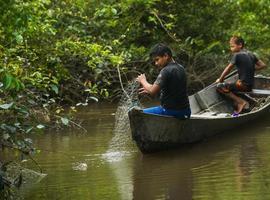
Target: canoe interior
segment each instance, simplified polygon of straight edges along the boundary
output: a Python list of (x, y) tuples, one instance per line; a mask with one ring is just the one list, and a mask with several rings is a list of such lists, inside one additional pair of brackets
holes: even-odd
[[(233, 103), (231, 100), (220, 94), (216, 90), (216, 86), (214, 84), (190, 96), (189, 97), (192, 113), (192, 117), (204, 117), (202, 116), (208, 117), (212, 116), (221, 117), (225, 117), (233, 113)], [(252, 111), (262, 101), (270, 95), (262, 94), (253, 94), (251, 93), (247, 94), (243, 93), (238, 95), (244, 99), (249, 102), (249, 107), (247, 111)], [(255, 77), (254, 89), (265, 90), (270, 90), (270, 79), (266, 77), (260, 75)], [(234, 76), (226, 80), (226, 82), (233, 82), (237, 80), (238, 76)]]

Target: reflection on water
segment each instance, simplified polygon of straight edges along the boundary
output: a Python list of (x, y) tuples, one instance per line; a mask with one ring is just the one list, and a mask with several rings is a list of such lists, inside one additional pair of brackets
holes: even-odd
[(223, 136), (218, 136), (202, 143), (191, 146), (187, 148), (170, 152), (165, 152), (154, 155), (144, 156), (141, 162), (134, 167), (135, 177), (139, 177), (134, 182), (134, 199), (214, 199), (270, 199), (269, 184), (270, 178), (269, 174), (270, 161), (263, 161), (269, 158), (269, 147), (264, 144), (270, 141), (269, 131), (264, 124), (257, 124), (260, 128), (256, 128), (239, 130)]
[[(115, 116), (115, 122), (114, 127), (113, 136), (110, 142), (108, 149), (104, 155), (103, 153), (103, 158), (110, 163), (110, 167), (115, 177), (117, 187), (120, 194), (119, 199), (132, 199), (133, 186), (131, 178), (133, 175), (132, 167), (126, 162), (133, 153), (137, 151), (132, 151), (132, 146), (131, 139), (129, 122), (128, 117), (128, 110), (132, 105), (132, 101), (123, 99), (122, 103), (120, 103), (117, 109)], [(135, 146), (133, 144), (134, 148), (135, 150)]]
[[(34, 141), (42, 151), (35, 158), (47, 175), (43, 180), (32, 187), (21, 190), (21, 195), (26, 199), (106, 199), (119, 200), (184, 199), (201, 199), (205, 200), (228, 199), (270, 199), (270, 120), (266, 119), (251, 126), (220, 135), (182, 149), (146, 155), (142, 155), (131, 140), (129, 130), (118, 133), (114, 131), (115, 124), (114, 117), (116, 105), (94, 105), (80, 112), (80, 116), (84, 121), (83, 126), (89, 131), (85, 133), (78, 133), (74, 131), (65, 131), (58, 133), (53, 132), (42, 135), (36, 135)], [(125, 139), (117, 143), (118, 138)]]

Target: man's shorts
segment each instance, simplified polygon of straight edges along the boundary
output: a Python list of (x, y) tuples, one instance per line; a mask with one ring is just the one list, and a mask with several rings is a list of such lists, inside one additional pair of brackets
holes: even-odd
[(248, 92), (252, 90), (252, 86), (250, 85), (248, 85), (242, 82), (241, 80), (237, 80), (236, 82), (230, 83), (218, 83), (217, 86), (217, 91), (221, 93), (238, 92)]
[(152, 107), (144, 109), (143, 110), (144, 113), (153, 114), (161, 115), (172, 116), (179, 119), (186, 119), (190, 118), (191, 114), (191, 109), (189, 108), (184, 109), (180, 110), (173, 110), (164, 108), (160, 106), (155, 106), (157, 107)]

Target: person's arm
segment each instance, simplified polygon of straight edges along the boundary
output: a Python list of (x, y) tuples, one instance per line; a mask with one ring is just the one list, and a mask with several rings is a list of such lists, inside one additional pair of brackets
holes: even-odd
[(260, 60), (259, 59), (255, 65), (255, 70), (260, 70), (264, 68), (266, 68), (266, 64), (262, 61)]
[(229, 74), (229, 73), (233, 67), (234, 66), (231, 62), (230, 64), (228, 64), (226, 68), (224, 70), (221, 75), (216, 81), (217, 83), (225, 81), (224, 80), (225, 76)]
[(145, 74), (142, 74), (138, 76), (136, 80), (142, 85), (142, 88), (139, 89), (139, 94), (149, 94), (153, 96), (157, 94), (160, 90), (160, 86), (156, 84), (152, 84), (148, 83), (148, 80), (147, 82)]

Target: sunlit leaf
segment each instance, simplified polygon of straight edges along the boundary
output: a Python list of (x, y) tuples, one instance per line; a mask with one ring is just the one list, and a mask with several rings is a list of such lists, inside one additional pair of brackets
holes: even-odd
[(23, 41), (23, 36), (19, 34), (18, 35), (17, 33), (16, 38), (17, 43), (21, 44)]
[(13, 103), (5, 104), (0, 105), (0, 108), (5, 109), (5, 110), (11, 108), (14, 103), (12, 102)]
[(92, 97), (88, 97), (88, 99), (91, 99), (95, 101), (96, 102), (100, 101), (98, 99), (98, 98), (91, 96)]
[(63, 110), (60, 108), (58, 108), (58, 110), (57, 108), (55, 112), (58, 114)]
[(36, 126), (38, 129), (44, 129), (46, 127), (44, 125), (40, 124)]
[(61, 120), (64, 125), (68, 125), (69, 123), (69, 119), (65, 118), (66, 117), (61, 117)]
[(25, 132), (28, 133), (30, 133), (33, 128), (34, 127), (30, 127), (28, 128), (27, 128)]
[(117, 13), (117, 10), (114, 8), (111, 9), (111, 10), (114, 15), (118, 14)]
[(58, 87), (56, 85), (52, 84), (50, 86), (53, 91), (57, 94), (59, 93)]

